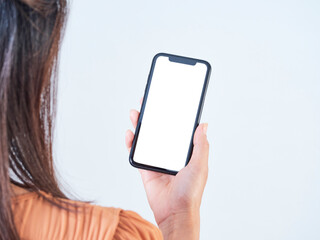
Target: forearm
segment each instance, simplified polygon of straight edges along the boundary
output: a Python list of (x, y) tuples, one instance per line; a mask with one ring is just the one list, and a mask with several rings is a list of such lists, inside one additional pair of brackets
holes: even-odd
[(197, 211), (193, 211), (171, 215), (165, 220), (160, 223), (159, 227), (162, 232), (164, 239), (165, 240), (179, 239), (190, 240), (197, 240), (199, 239), (200, 227), (200, 215), (199, 210), (195, 210)]

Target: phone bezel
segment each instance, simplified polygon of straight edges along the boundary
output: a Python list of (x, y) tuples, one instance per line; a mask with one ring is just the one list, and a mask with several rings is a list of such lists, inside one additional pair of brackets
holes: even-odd
[(191, 138), (185, 165), (186, 166), (190, 160), (192, 154), (193, 146), (193, 140), (195, 131), (199, 123), (201, 117), (202, 111), (211, 73), (211, 65), (207, 61), (188, 57), (180, 56), (172, 54), (164, 53), (157, 53), (153, 58), (146, 86), (142, 104), (140, 109), (140, 113), (131, 149), (129, 156), (129, 161), (132, 166), (137, 168), (159, 172), (173, 175), (177, 175), (178, 171), (148, 165), (139, 163), (134, 161), (134, 154), (137, 141), (139, 134), (140, 129), (143, 118), (145, 107), (148, 97), (148, 95), (151, 83), (154, 70), (158, 57), (163, 56), (168, 57), (172, 59), (176, 62), (179, 62), (185, 64), (190, 64), (202, 63), (206, 65), (207, 69), (205, 79), (203, 86), (199, 104)]

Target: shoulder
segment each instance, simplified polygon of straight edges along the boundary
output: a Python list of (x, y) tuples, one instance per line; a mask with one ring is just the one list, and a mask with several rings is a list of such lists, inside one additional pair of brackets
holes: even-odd
[[(156, 227), (142, 218), (137, 214), (133, 212), (111, 207), (104, 207), (76, 201), (68, 200), (63, 200), (62, 205), (64, 208), (59, 207), (48, 200), (55, 202), (60, 200), (52, 197), (52, 196), (41, 191), (41, 195), (34, 193), (27, 193), (13, 198), (12, 203), (12, 207), (18, 232), (22, 238), (31, 239), (93, 239), (97, 240), (104, 239), (160, 239), (161, 233)], [(77, 208), (71, 207), (67, 211), (65, 206), (73, 206), (74, 204)]]
[(116, 230), (114, 238), (115, 240), (130, 239), (145, 239), (143, 240), (163, 239), (161, 231), (154, 225), (144, 219), (139, 215), (133, 211), (129, 211), (121, 210), (119, 216), (119, 223)]

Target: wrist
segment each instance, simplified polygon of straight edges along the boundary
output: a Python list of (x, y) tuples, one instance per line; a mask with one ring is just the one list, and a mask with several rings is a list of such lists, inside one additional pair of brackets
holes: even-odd
[(164, 220), (159, 223), (158, 225), (162, 233), (165, 240), (178, 239), (193, 240), (197, 240), (199, 239), (200, 227), (200, 213), (198, 209), (194, 210), (190, 210), (183, 212), (176, 213), (172, 214)]

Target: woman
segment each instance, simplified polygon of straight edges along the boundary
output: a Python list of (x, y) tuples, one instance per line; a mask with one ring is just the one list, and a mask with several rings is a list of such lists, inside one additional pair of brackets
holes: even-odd
[[(208, 142), (206, 136), (207, 124), (202, 124), (197, 128), (194, 138), (194, 148), (192, 157), (188, 165), (175, 176), (171, 176), (144, 170), (140, 171), (149, 202), (159, 228), (144, 220), (136, 213), (119, 209), (102, 207), (67, 199), (66, 195), (60, 190), (54, 171), (52, 157), (52, 132), (55, 112), (56, 76), (59, 46), (64, 27), (66, 15), (66, 0), (0, 0), (0, 160), (0, 239), (132, 239), (199, 239), (200, 220), (199, 215), (200, 204), (208, 173)], [(128, 129), (125, 139), (126, 146), (130, 150), (134, 134)], [(129, 117), (136, 127), (139, 111), (132, 110)]]

